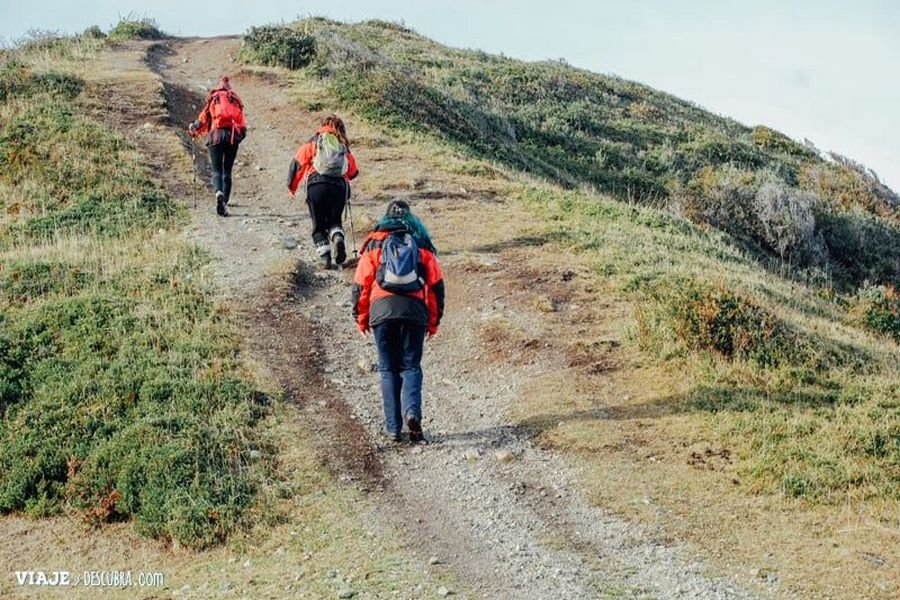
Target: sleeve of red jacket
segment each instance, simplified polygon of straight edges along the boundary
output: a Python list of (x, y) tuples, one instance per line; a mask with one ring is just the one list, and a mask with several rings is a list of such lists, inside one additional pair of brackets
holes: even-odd
[(375, 256), (377, 249), (365, 253), (361, 256), (356, 269), (351, 297), (351, 301), (353, 308), (353, 315), (356, 321), (358, 329), (363, 332), (369, 330), (370, 303), (371, 291), (374, 284), (376, 268)]
[(428, 309), (429, 319), (427, 330), (430, 334), (436, 334), (443, 316), (445, 303), (445, 289), (442, 271), (437, 259), (435, 255), (431, 252), (423, 249), (421, 251), (426, 274), (426, 286), (427, 294), (426, 305)]
[(291, 170), (293, 174), (291, 181), (289, 183), (288, 188), (291, 194), (295, 194), (300, 183), (308, 173), (310, 169), (315, 149), (315, 145), (311, 142), (307, 142), (299, 147), (295, 155), (294, 160), (297, 164), (297, 169), (292, 166)]
[(353, 154), (348, 149), (347, 156), (348, 167), (346, 177), (348, 181), (352, 180), (359, 174), (356, 160)]
[(211, 124), (211, 115), (209, 109), (209, 103), (207, 102), (199, 114), (196, 120), (191, 124), (197, 126), (192, 135), (203, 135), (209, 133)]

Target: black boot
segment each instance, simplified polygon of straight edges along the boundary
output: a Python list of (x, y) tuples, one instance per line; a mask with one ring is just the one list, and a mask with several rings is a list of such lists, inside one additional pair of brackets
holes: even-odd
[(225, 217), (229, 216), (227, 205), (223, 191), (216, 191), (216, 206), (217, 214), (221, 216)]
[(346, 259), (346, 249), (344, 237), (342, 233), (335, 233), (333, 237), (333, 241), (335, 249), (335, 263), (338, 265), (342, 265)]

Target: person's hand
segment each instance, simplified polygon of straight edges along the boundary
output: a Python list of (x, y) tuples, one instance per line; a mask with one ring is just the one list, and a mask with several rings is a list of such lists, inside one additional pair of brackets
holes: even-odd
[(192, 122), (188, 127), (188, 131), (191, 136), (195, 136), (198, 128), (196, 123)]
[(369, 329), (367, 326), (358, 324), (357, 327), (360, 334), (364, 339), (367, 339), (369, 334)]
[(436, 336), (437, 334), (437, 328), (435, 327), (436, 328), (431, 328), (427, 329), (425, 338), (426, 340), (430, 340)]

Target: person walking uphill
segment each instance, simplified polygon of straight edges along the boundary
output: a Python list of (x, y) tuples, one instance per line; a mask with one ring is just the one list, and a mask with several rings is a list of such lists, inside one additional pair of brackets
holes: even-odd
[(434, 246), (425, 227), (403, 200), (396, 200), (389, 203), (385, 216), (380, 220), (361, 246), (361, 255), (356, 269), (352, 293), (353, 314), (360, 332), (365, 335), (372, 329), (378, 353), (386, 434), (395, 441), (400, 441), (404, 421), (412, 443), (425, 441), (422, 429), (422, 394), (423, 376), (421, 361), (425, 339), (436, 335), (444, 312), (445, 294), (443, 277)]
[(340, 266), (346, 260), (346, 242), (341, 219), (346, 203), (350, 197), (350, 181), (359, 174), (355, 158), (351, 153), (344, 123), (338, 116), (332, 114), (325, 117), (313, 136), (298, 149), (290, 165), (288, 176), (288, 190), (293, 198), (299, 188), (305, 198), (313, 225), (312, 237), (318, 254), (327, 270), (332, 267), (332, 244), (334, 247), (334, 262)]
[(228, 204), (230, 199), (232, 186), (232, 170), (240, 143), (246, 136), (247, 128), (243, 112), (244, 106), (239, 96), (232, 88), (228, 76), (223, 76), (216, 87), (211, 90), (198, 117), (187, 129), (192, 136), (207, 134), (206, 144), (208, 148), (212, 170), (212, 183), (215, 193), (217, 215), (228, 217)]

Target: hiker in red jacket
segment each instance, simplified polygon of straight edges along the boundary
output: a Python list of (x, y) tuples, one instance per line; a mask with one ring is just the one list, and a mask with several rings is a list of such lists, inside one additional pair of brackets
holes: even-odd
[(385, 215), (376, 225), (361, 246), (361, 255), (356, 269), (352, 293), (353, 314), (360, 332), (365, 336), (371, 328), (377, 345), (386, 434), (394, 441), (400, 441), (404, 421), (407, 427), (410, 441), (415, 443), (425, 441), (422, 429), (422, 391), (423, 377), (421, 361), (425, 339), (436, 335), (443, 315), (445, 297), (443, 277), (434, 246), (424, 225), (412, 213), (406, 201), (396, 200), (389, 204)]
[(350, 196), (350, 181), (359, 174), (355, 158), (351, 152), (344, 123), (338, 116), (332, 114), (325, 117), (313, 136), (298, 149), (290, 165), (288, 177), (288, 190), (293, 197), (299, 189), (306, 201), (313, 226), (313, 241), (325, 268), (330, 269), (332, 265), (332, 244), (334, 247), (334, 262), (338, 265), (343, 264), (346, 258), (345, 235), (342, 226), (342, 214)]
[(247, 128), (243, 112), (243, 104), (239, 96), (232, 88), (228, 76), (223, 76), (216, 87), (211, 90), (198, 117), (187, 129), (192, 136), (207, 134), (206, 144), (208, 148), (212, 170), (212, 183), (215, 193), (217, 215), (227, 217), (232, 185), (232, 170), (240, 142), (246, 137)]

